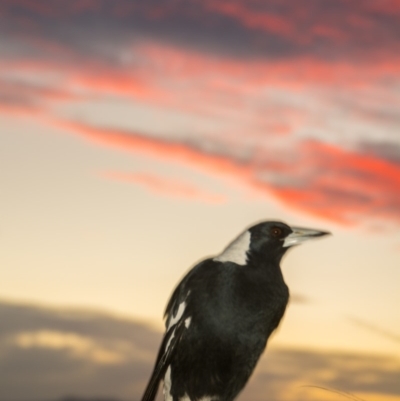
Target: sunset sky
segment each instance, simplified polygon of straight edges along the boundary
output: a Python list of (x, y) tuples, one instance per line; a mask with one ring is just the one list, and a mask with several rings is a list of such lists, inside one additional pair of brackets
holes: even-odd
[(284, 319), (241, 399), (251, 401), (303, 401), (345, 399), (324, 391), (302, 387), (310, 384), (350, 392), (367, 401), (400, 401), (400, 0), (267, 0), (0, 0), (0, 228), (0, 401), (51, 400), (67, 395), (108, 396), (137, 401), (142, 393), (154, 361), (163, 328), (162, 313), (173, 288), (188, 269), (203, 258), (220, 252), (243, 228), (266, 218), (333, 232), (333, 236), (291, 250), (281, 264), (292, 298)]

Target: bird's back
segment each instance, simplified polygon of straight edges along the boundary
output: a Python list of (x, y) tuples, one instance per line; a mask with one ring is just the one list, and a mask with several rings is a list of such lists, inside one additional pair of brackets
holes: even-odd
[(210, 396), (212, 400), (232, 400), (243, 387), (250, 376), (266, 344), (267, 339), (282, 317), (288, 300), (288, 291), (283, 279), (270, 288), (263, 272), (259, 274), (244, 270), (252, 268), (240, 266), (234, 263), (217, 263), (208, 259), (195, 268), (182, 282), (174, 294), (169, 307), (175, 306), (175, 311), (179, 303), (185, 300), (185, 314), (190, 320), (190, 325), (182, 338), (171, 363), (169, 391), (173, 401), (177, 401), (187, 395), (192, 400)]

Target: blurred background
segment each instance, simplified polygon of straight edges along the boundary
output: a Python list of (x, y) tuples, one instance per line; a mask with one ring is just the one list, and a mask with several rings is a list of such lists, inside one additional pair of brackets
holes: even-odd
[(400, 401), (400, 2), (396, 0), (297, 0), (146, 0), (0, 0), (0, 274), (0, 401), (56, 400), (68, 396), (139, 400), (152, 368), (163, 329), (162, 314), (169, 296), (182, 275), (198, 260), (218, 252), (249, 224), (269, 218), (334, 232), (332, 237), (294, 249), (285, 258), (281, 266), (292, 295), (288, 310), (240, 401), (340, 400), (345, 397), (310, 386), (319, 386), (354, 394), (367, 401)]

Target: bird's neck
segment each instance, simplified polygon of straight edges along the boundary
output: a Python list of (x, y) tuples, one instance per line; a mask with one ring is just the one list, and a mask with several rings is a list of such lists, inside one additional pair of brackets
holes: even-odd
[(282, 258), (282, 255), (278, 254), (273, 255), (269, 254), (267, 258), (263, 253), (255, 254), (257, 253), (252, 253), (249, 258), (248, 265), (249, 269), (251, 269), (252, 274), (265, 281), (269, 282), (274, 285), (285, 282), (284, 281), (282, 273), (280, 266), (280, 262)]

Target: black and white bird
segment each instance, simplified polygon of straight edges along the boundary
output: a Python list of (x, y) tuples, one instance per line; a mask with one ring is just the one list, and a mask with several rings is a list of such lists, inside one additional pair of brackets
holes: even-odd
[(289, 290), (284, 281), (280, 267), (280, 261), (289, 248), (311, 239), (329, 234), (328, 232), (289, 226), (281, 222), (267, 221), (252, 226), (242, 233), (219, 255), (203, 260), (191, 269), (174, 291), (165, 311), (166, 329), (151, 378), (141, 401), (151, 401), (155, 399), (160, 381), (164, 382), (164, 401), (232, 401), (245, 385), (252, 373), (260, 356), (265, 348), (270, 335), (277, 327), (284, 314), (289, 298)]

